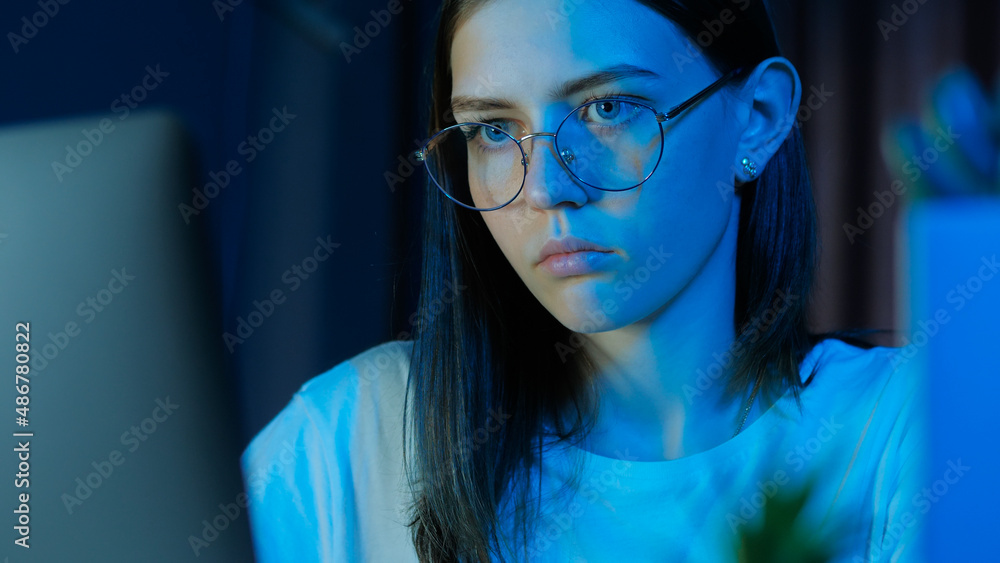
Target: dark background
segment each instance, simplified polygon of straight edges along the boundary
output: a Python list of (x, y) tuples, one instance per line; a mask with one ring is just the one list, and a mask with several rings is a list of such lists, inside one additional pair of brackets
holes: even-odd
[[(301, 383), (367, 348), (408, 330), (419, 277), (419, 208), (426, 191), (420, 170), (390, 189), (384, 173), (408, 173), (399, 163), (425, 135), (427, 73), (437, 2), (402, 0), (403, 8), (348, 62), (341, 49), (388, 1), (244, 0), (235, 6), (209, 0), (144, 2), (71, 0), (15, 53), (7, 38), (0, 48), (4, 85), (0, 90), (0, 125), (87, 115), (111, 114), (111, 102), (141, 83), (147, 65), (170, 73), (136, 109), (165, 107), (177, 113), (190, 131), (202, 171), (199, 189), (238, 155), (238, 146), (270, 121), (272, 110), (285, 108), (297, 117), (191, 222), (204, 233), (216, 267), (205, 277), (221, 297), (214, 311), (205, 311), (231, 331), (275, 288), (284, 288), (282, 273), (311, 254), (318, 236), (341, 245), (246, 341), (227, 354), (234, 401), (240, 406), (244, 444), (282, 408)], [(919, 114), (931, 84), (942, 71), (963, 62), (986, 84), (993, 84), (1000, 59), (1000, 9), (997, 2), (928, 0), (885, 38), (877, 23), (904, 2), (852, 0), (834, 2), (778, 0), (774, 5), (783, 48), (801, 73), (805, 99), (813, 86), (834, 93), (802, 123), (821, 217), (822, 257), (813, 328), (897, 328), (894, 257), (897, 205), (851, 244), (841, 226), (855, 221), (857, 206), (866, 206), (901, 173), (885, 164), (879, 143), (883, 130), (897, 116)], [(20, 33), (23, 21), (40, 9), (36, 0), (5, 0), (0, 11), (0, 31)], [(898, 338), (886, 334), (879, 343), (896, 344)]]

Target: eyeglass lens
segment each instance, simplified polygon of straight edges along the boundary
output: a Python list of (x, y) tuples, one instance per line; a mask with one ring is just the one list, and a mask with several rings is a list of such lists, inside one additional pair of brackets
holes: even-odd
[[(578, 181), (600, 189), (615, 191), (630, 189), (643, 182), (657, 166), (662, 150), (662, 130), (654, 112), (650, 108), (619, 100), (599, 100), (582, 106), (567, 117), (558, 130), (555, 144), (563, 165)], [(465, 123), (446, 128), (428, 144), (425, 160), (433, 181), (452, 199), (472, 208), (486, 210), (507, 204), (517, 196), (524, 182), (526, 169), (518, 143), (499, 121), (492, 124)], [(564, 173), (545, 178), (547, 182), (571, 183), (575, 180)]]

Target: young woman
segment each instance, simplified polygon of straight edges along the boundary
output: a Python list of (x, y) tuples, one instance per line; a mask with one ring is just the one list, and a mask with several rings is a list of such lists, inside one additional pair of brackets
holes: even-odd
[[(733, 561), (761, 556), (757, 545), (797, 560), (898, 561), (916, 558), (922, 438), (913, 377), (892, 368), (888, 348), (862, 348), (839, 339), (808, 334), (805, 316), (813, 277), (816, 229), (810, 182), (795, 118), (802, 86), (794, 65), (781, 56), (765, 5), (753, 0), (667, 1), (445, 0), (442, 7), (434, 64), (430, 141), (418, 153), (429, 173), (419, 318), (412, 340), (378, 345), (308, 382), (249, 447), (243, 458), (256, 548), (261, 561)], [(780, 512), (795, 495), (806, 495), (801, 512)], [(761, 525), (778, 521), (782, 532), (760, 540)]]

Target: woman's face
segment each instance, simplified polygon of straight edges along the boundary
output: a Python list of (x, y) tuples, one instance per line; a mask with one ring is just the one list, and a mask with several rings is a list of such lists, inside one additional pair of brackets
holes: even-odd
[[(740, 200), (718, 186), (733, 185), (738, 136), (733, 97), (721, 88), (664, 125), (663, 155), (654, 174), (636, 189), (618, 192), (602, 191), (572, 180), (557, 158), (551, 137), (536, 137), (523, 142), (530, 163), (522, 192), (506, 208), (481, 213), (497, 244), (527, 287), (546, 309), (570, 330), (586, 333), (616, 329), (646, 319), (687, 289), (718, 246)], [(596, 2), (566, 3), (559, 0), (495, 0), (474, 11), (456, 30), (452, 46), (452, 97), (493, 101), (476, 110), (456, 109), (455, 120), (497, 123), (518, 139), (531, 132), (555, 132), (567, 113), (589, 99), (610, 96), (635, 99), (663, 112), (705, 88), (720, 77), (673, 23), (636, 1), (615, 2), (613, 6)], [(582, 252), (554, 256), (540, 263), (545, 242), (570, 236), (598, 245), (611, 252)], [(561, 87), (598, 72), (625, 65), (651, 71), (589, 82), (565, 97), (551, 97)], [(599, 109), (604, 117), (631, 108), (611, 105)], [(618, 157), (619, 166), (629, 166), (628, 157)]]

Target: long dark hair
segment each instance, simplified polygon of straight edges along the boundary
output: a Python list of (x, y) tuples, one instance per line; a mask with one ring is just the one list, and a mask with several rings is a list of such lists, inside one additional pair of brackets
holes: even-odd
[[(435, 192), (430, 184), (425, 206), (420, 311), (435, 305), (435, 316), (416, 327), (404, 420), (404, 454), (414, 501), (410, 509), (413, 542), (421, 561), (490, 561), (492, 555), (503, 559), (511, 544), (502, 534), (506, 514), (513, 517), (527, 547), (532, 518), (528, 500), (531, 469), (541, 462), (543, 438), (578, 440), (588, 432), (598, 405), (583, 374), (590, 361), (580, 349), (567, 358), (560, 350), (577, 336), (558, 322), (530, 293), (495, 243), (479, 213), (463, 210)], [(755, 181), (741, 186), (734, 320), (736, 339), (727, 393), (748, 394), (753, 388), (770, 397), (792, 390), (796, 400), (803, 385), (798, 366), (817, 340), (808, 333), (806, 319), (816, 255), (816, 218), (809, 176), (799, 130), (795, 127)], [(769, 57), (781, 55), (767, 7), (759, 0), (643, 1), (687, 33), (696, 56), (699, 49), (721, 74), (737, 67), (752, 68)], [(451, 92), (450, 49), (457, 26), (488, 0), (443, 0), (434, 52), (429, 133), (455, 123), (448, 109)], [(706, 41), (704, 22), (717, 20), (725, 9), (736, 17), (721, 34)], [(775, 316), (772, 304), (781, 291), (790, 296), (785, 312)], [(572, 424), (562, 424), (559, 414), (566, 407), (578, 414)], [(444, 295), (455, 297), (441, 306)]]

